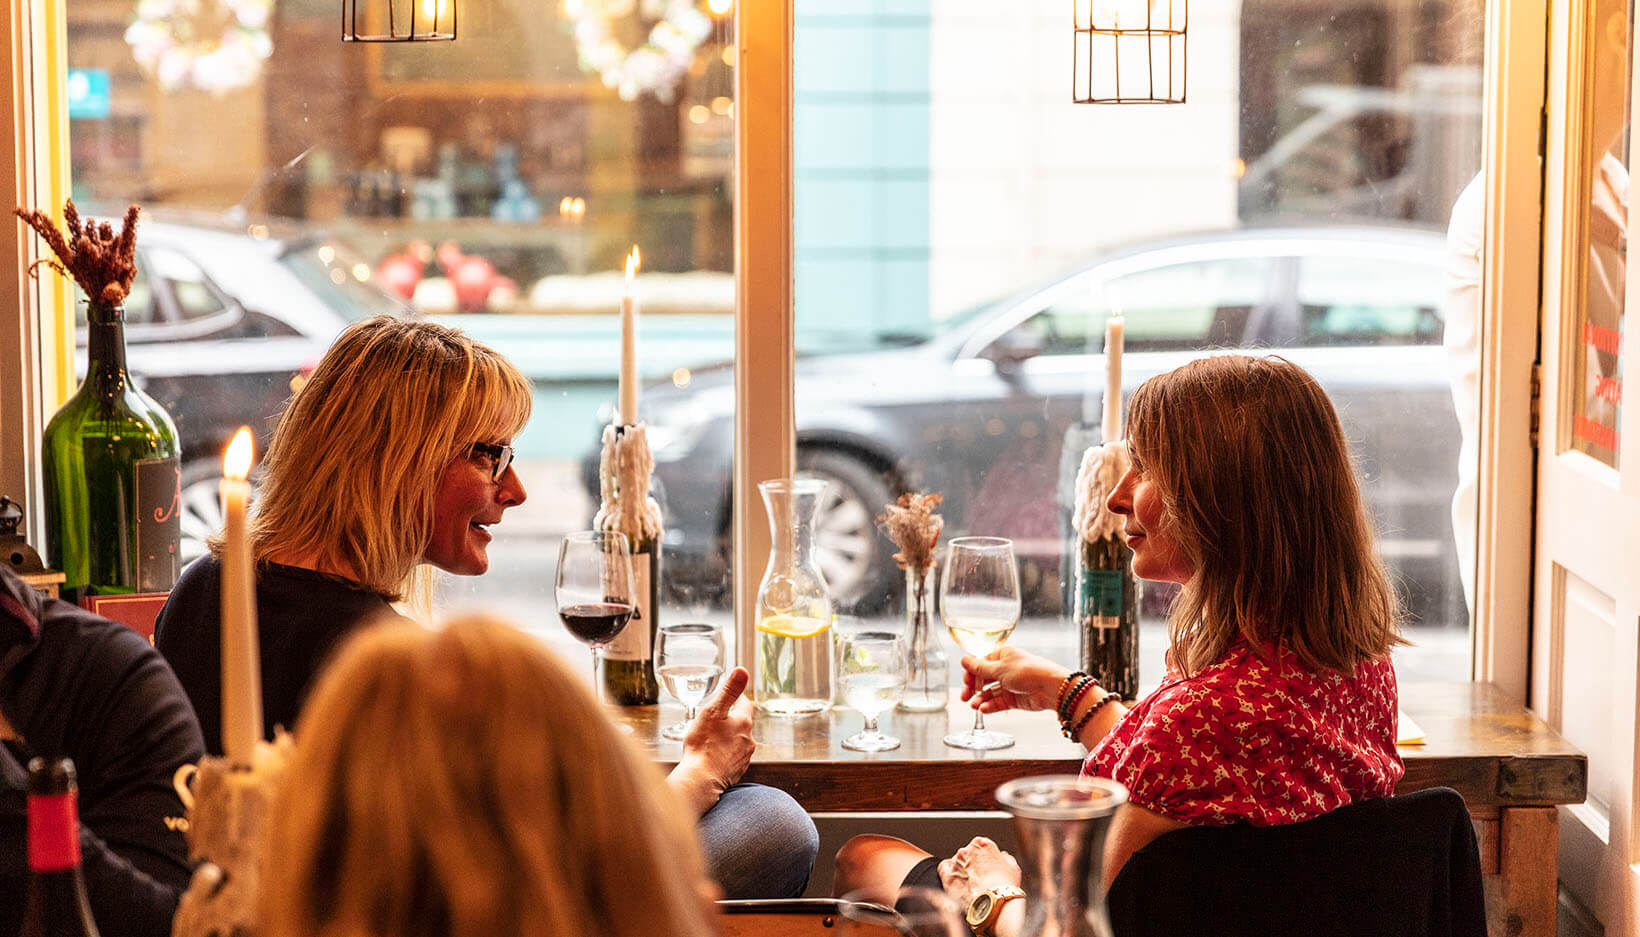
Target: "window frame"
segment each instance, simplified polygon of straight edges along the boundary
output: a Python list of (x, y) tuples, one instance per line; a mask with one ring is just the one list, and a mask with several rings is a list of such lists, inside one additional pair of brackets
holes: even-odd
[[(1542, 251), (1540, 142), (1547, 35), (1541, 4), (1528, 0), (1488, 0), (1483, 166), (1487, 176), (1483, 296), (1478, 536), (1473, 678), (1498, 683), (1510, 698), (1526, 700), (1530, 594), (1531, 525), (1517, 523), (1532, 510), (1534, 451), (1530, 431)], [(741, 663), (749, 661), (756, 585), (768, 550), (768, 532), (754, 484), (760, 479), (791, 474), (795, 464), (792, 221), (792, 58), (795, 0), (736, 4), (735, 252), (737, 281), (735, 356), (737, 401), (756, 400), (757, 407), (737, 406), (735, 418), (734, 519), (735, 622)], [(0, 304), (11, 313), (0, 316), (0, 487), (26, 505), (29, 540), (42, 543), (39, 441), (48, 415), (73, 387), (72, 322), (66, 285), (55, 277), (27, 277), (38, 246), (18, 221), (0, 246)], [(59, 207), (68, 191), (65, 0), (22, 0), (11, 7), (0, 68), (12, 106), (3, 119), (15, 144), (0, 166), (16, 203)]]

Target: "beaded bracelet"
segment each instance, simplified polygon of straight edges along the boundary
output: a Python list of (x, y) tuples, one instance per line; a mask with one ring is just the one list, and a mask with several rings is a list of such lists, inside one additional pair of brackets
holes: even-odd
[(1120, 694), (1113, 692), (1107, 692), (1104, 696), (1094, 703), (1075, 725), (1064, 730), (1065, 737), (1070, 740), (1075, 741), (1079, 739), (1081, 731), (1096, 713), (1110, 703), (1120, 698)]
[(1074, 682), (1081, 678), (1087, 678), (1089, 675), (1082, 671), (1076, 671), (1067, 675), (1062, 682), (1057, 694), (1056, 708), (1063, 713), (1067, 696)]
[(1097, 686), (1097, 681), (1090, 676), (1083, 676), (1067, 698), (1058, 713), (1060, 722), (1062, 727), (1066, 724), (1074, 713), (1083, 696), (1092, 688)]

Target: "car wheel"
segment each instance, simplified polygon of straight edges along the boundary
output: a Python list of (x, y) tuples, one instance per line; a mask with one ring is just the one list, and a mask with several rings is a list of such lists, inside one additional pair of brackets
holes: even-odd
[(893, 543), (876, 528), (875, 519), (896, 496), (883, 473), (845, 454), (822, 450), (805, 450), (799, 454), (799, 468), (806, 474), (829, 481), (816, 514), (814, 533), (817, 562), (830, 590), (835, 606), (844, 611), (871, 612), (889, 607), (894, 601), (899, 572), (892, 559)]
[(209, 551), (207, 539), (221, 530), (223, 523), (220, 501), (219, 484), (222, 477), (220, 462), (209, 459), (192, 461), (182, 468), (180, 482), (180, 570)]

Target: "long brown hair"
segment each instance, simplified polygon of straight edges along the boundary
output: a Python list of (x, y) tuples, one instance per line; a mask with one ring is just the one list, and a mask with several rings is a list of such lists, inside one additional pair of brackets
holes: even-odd
[(494, 620), (470, 616), (436, 632), (408, 622), (391, 622), (356, 632), (321, 678), (298, 723), (294, 752), (278, 789), (265, 848), (262, 918), (264, 937), (552, 937), (565, 934), (598, 934), (613, 937), (696, 937), (711, 933), (707, 882), (694, 829), (654, 765), (644, 761), (616, 730), (584, 685), (532, 638)]
[(532, 401), (529, 381), (503, 356), (459, 331), (429, 322), (381, 316), (350, 326), (335, 340), (283, 414), (262, 463), (263, 477), (249, 528), (255, 555), (311, 554), (323, 570), (346, 569), (360, 585), (399, 600), (409, 591), (418, 604), (425, 604), (431, 592), (432, 574), (419, 564), (430, 535), (437, 485), (446, 467), (471, 443), (511, 440), (528, 421)]
[(1168, 666), (1188, 676), (1219, 659), (1239, 637), (1261, 653), (1272, 644), (1285, 644), (1311, 671), (1351, 672), (1356, 664), (1383, 655), (1399, 643), (1397, 599), (1379, 557), (1340, 421), (1326, 393), (1304, 369), (1278, 357), (1216, 356), (1198, 360), (1144, 382), (1130, 402), (1128, 444), (1136, 468), (1161, 488), (1165, 525), (1196, 570), (1171, 608)]

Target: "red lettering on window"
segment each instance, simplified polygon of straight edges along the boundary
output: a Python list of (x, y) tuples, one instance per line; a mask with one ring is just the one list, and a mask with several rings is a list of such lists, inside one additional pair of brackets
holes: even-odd
[(1619, 379), (1602, 377), (1598, 380), (1595, 392), (1596, 397), (1616, 403), (1621, 403), (1621, 383)]
[(1621, 333), (1614, 329), (1604, 327), (1585, 322), (1584, 339), (1585, 344), (1591, 345), (1600, 351), (1612, 354), (1620, 354), (1621, 342)]
[(1617, 448), (1618, 434), (1614, 428), (1578, 415), (1574, 422), (1574, 437), (1578, 439), (1615, 452)]

